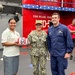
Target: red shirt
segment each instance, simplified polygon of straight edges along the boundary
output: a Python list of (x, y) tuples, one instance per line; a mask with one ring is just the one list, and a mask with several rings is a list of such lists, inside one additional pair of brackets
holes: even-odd
[[(68, 26), (69, 30), (75, 31), (75, 26), (71, 24), (69, 25)], [(71, 33), (72, 39), (75, 39), (75, 34)]]

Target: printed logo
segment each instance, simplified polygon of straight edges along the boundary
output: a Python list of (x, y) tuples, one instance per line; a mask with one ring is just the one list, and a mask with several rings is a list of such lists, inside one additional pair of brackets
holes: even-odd
[(61, 30), (57, 32), (59, 33), (64, 33), (61, 31)]

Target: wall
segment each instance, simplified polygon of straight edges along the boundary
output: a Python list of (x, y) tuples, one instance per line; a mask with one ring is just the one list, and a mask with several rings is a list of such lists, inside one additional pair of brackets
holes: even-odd
[[(1, 35), (4, 30), (8, 27), (8, 20), (14, 16), (14, 15), (9, 14), (9, 15), (4, 14), (0, 14), (0, 49), (4, 47), (1, 45)], [(20, 34), (22, 37), (22, 16), (20, 20), (17, 24), (16, 29)]]

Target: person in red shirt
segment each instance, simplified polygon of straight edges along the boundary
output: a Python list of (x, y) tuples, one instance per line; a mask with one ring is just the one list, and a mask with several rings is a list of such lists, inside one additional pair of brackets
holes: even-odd
[(72, 24), (68, 25), (69, 30), (70, 30), (72, 38), (74, 45), (73, 52), (74, 54), (72, 54), (70, 59), (72, 60), (72, 57), (75, 61), (75, 17), (72, 21)]

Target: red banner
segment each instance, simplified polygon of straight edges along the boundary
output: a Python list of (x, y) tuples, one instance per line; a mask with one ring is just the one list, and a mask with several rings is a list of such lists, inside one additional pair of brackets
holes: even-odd
[(53, 6), (61, 6), (61, 0), (22, 0), (22, 4), (35, 4), (33, 5), (37, 4), (35, 5), (40, 5)]
[[(22, 4), (28, 4), (39, 5), (52, 6), (56, 6), (61, 7), (61, 4), (62, 0), (22, 0)], [(63, 4), (64, 2), (63, 6), (66, 7), (71, 7), (75, 8), (75, 0), (63, 0)]]
[(64, 7), (72, 7), (72, 1), (74, 0), (63, 0), (64, 2)]
[(31, 10), (23, 9), (23, 36), (26, 37), (27, 37), (27, 36), (30, 32), (31, 31), (35, 29), (35, 21), (38, 20), (42, 20), (43, 22), (43, 28), (46, 32), (49, 26), (49, 22), (51, 19), (51, 14), (53, 14), (47, 11), (41, 11), (43, 10), (39, 11), (38, 10), (34, 11), (36, 10)]
[[(51, 20), (51, 16), (53, 12), (57, 12), (55, 11), (41, 10), (33, 10), (27, 9), (23, 9), (22, 14), (23, 12), (23, 36), (26, 37), (27, 37), (30, 32), (35, 29), (35, 21), (38, 20), (42, 20), (43, 22), (43, 29), (47, 32), (49, 25), (49, 21)], [(72, 12), (67, 12), (69, 13), (63, 12), (58, 11), (58, 12), (60, 15), (60, 22), (66, 25), (69, 25), (72, 21), (72, 20), (75, 16), (75, 14)]]
[(35, 4), (33, 5), (38, 4), (38, 1), (34, 0), (22, 0), (22, 4)]
[(75, 8), (75, 0), (72, 0), (72, 4), (73, 2), (72, 7)]

